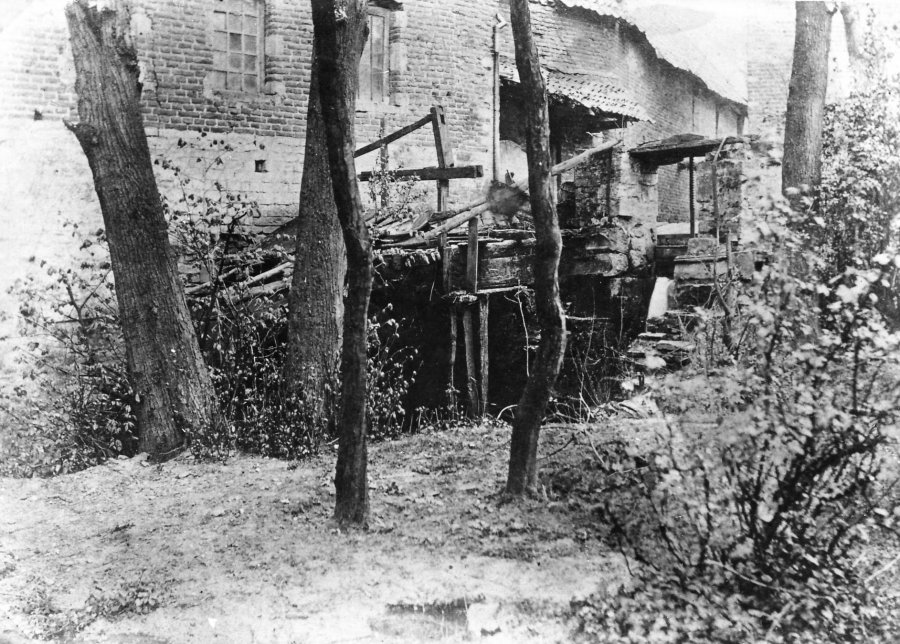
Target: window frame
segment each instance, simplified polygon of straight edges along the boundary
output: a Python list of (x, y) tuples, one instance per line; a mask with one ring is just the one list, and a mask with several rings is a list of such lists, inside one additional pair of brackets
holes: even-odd
[[(214, 76), (220, 74), (224, 77), (222, 82), (212, 81), (214, 92), (233, 95), (263, 95), (265, 85), (265, 36), (266, 4), (264, 0), (219, 0), (213, 6), (210, 32), (210, 45), (213, 56), (210, 73)], [(254, 5), (256, 10), (255, 18), (257, 22), (255, 35), (243, 29), (243, 18), (248, 15), (246, 11), (249, 4)], [(252, 75), (243, 66), (246, 56), (254, 55), (256, 59), (252, 74), (255, 78), (255, 89), (246, 87), (246, 77)], [(237, 32), (230, 31), (231, 16), (238, 13), (230, 6), (236, 1), (240, 3), (241, 30)], [(241, 55), (242, 65), (241, 71), (232, 71), (229, 59), (232, 55)], [(254, 54), (245, 53), (246, 38), (251, 36), (256, 38), (256, 45)], [(231, 35), (241, 35), (241, 49), (239, 53), (231, 47)], [(232, 73), (240, 76), (240, 87), (229, 86), (229, 77)], [(224, 29), (220, 28), (215, 14), (224, 14)], [(224, 34), (224, 48), (217, 46), (217, 34)], [(217, 55), (223, 56), (222, 65), (217, 65), (216, 60)]]
[[(361, 106), (382, 106), (390, 104), (392, 94), (391, 79), (391, 44), (390, 40), (393, 12), (390, 8), (370, 5), (367, 11), (367, 18), (369, 31), (363, 50), (360, 61), (357, 95), (357, 103)], [(373, 90), (376, 73), (372, 63), (372, 17), (383, 19), (382, 43), (381, 50), (383, 60), (382, 69), (381, 98), (373, 98)], [(363, 70), (367, 70), (369, 88), (368, 95), (363, 94)], [(364, 59), (369, 55), (368, 62)]]

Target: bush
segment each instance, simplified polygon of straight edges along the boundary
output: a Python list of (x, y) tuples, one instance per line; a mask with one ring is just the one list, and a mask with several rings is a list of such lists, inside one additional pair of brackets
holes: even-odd
[[(181, 254), (186, 274), (205, 282), (187, 289), (198, 338), (206, 357), (226, 421), (222, 429), (188, 436), (193, 453), (199, 457), (222, 458), (238, 450), (294, 460), (315, 452), (333, 422), (323, 424), (314, 411), (320, 407), (302, 391), (286, 393), (282, 380), (286, 335), (286, 306), (277, 296), (255, 296), (247, 285), (250, 270), (265, 271), (291, 260), (281, 249), (260, 247), (247, 225), (258, 215), (258, 206), (240, 195), (230, 194), (218, 187), (203, 194), (190, 191), (190, 180), (168, 161), (159, 163), (175, 177), (180, 198), (165, 204), (171, 235)], [(40, 263), (49, 281), (35, 276), (18, 286), (23, 331), (29, 342), (19, 359), (27, 366), (23, 380), (0, 392), (4, 411), (13, 416), (16, 428), (0, 446), (0, 473), (17, 476), (48, 475), (79, 470), (112, 457), (133, 455), (137, 449), (132, 392), (128, 380), (111, 270), (102, 229), (86, 236), (71, 224), (82, 255), (77, 269), (61, 269)], [(388, 308), (370, 318), (368, 417), (370, 437), (395, 437), (401, 430), (405, 414), (403, 403), (415, 373), (412, 366), (416, 352), (400, 343), (399, 323), (390, 317)]]
[[(885, 479), (889, 447), (895, 441), (900, 397), (900, 338), (887, 329), (873, 290), (900, 259), (875, 256), (868, 271), (851, 267), (827, 284), (817, 280), (823, 266), (808, 250), (809, 237), (795, 231), (809, 228), (809, 221), (777, 206), (759, 224), (758, 244), (768, 248), (772, 258), (740, 296), (733, 343), (699, 355), (692, 371), (668, 377), (656, 390), (670, 416), (667, 430), (641, 449), (630, 446), (603, 459), (610, 482), (601, 513), (608, 539), (641, 564), (638, 586), (612, 598), (597, 598), (578, 608), (587, 632), (598, 627), (613, 629), (622, 638), (602, 641), (857, 641), (886, 636), (899, 625), (886, 609), (875, 562), (865, 556), (872, 539), (895, 543), (895, 523), (900, 517), (893, 481)], [(673, 618), (641, 612), (622, 621), (635, 606), (646, 603), (675, 612)], [(722, 338), (708, 327), (700, 333)], [(700, 338), (697, 346), (712, 346)]]
[(18, 379), (0, 391), (1, 406), (15, 419), (7, 427), (6, 440), (0, 448), (0, 473), (17, 476), (43, 476), (76, 471), (120, 455), (133, 455), (137, 448), (132, 391), (127, 379), (111, 269), (103, 229), (84, 233), (74, 223), (66, 222), (79, 248), (75, 267), (63, 269), (35, 259), (41, 271), (18, 283), (11, 291), (20, 301), (20, 334), (23, 340), (18, 353)]

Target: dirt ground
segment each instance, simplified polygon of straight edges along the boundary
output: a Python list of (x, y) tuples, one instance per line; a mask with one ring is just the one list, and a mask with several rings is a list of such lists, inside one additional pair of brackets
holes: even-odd
[[(153, 466), (138, 458), (117, 461), (73, 475), (43, 480), (0, 479), (0, 644), (43, 640), (73, 642), (171, 643), (194, 642), (454, 642), (459, 641), (530, 642), (570, 641), (574, 625), (567, 617), (570, 601), (597, 591), (610, 593), (629, 581), (625, 562), (596, 539), (590, 504), (549, 492), (545, 499), (504, 505), (498, 494), (505, 478), (509, 428), (485, 426), (430, 433), (374, 445), (370, 449), (371, 525), (368, 531), (340, 533), (329, 522), (333, 501), (334, 450), (300, 464), (242, 455), (225, 463), (199, 464), (188, 457)], [(588, 437), (598, 442), (611, 435), (606, 427), (550, 427), (543, 431), (541, 465), (545, 483), (551, 487), (592, 457)], [(658, 420), (618, 420), (616, 431), (630, 434)]]

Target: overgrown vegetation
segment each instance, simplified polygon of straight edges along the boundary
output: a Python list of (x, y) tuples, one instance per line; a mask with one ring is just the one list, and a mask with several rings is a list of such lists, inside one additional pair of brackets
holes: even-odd
[(65, 268), (37, 259), (32, 260), (38, 269), (14, 288), (20, 302), (19, 313), (21, 343), (15, 356), (22, 377), (0, 392), (0, 405), (10, 420), (4, 442), (0, 447), (0, 474), (17, 476), (45, 476), (80, 470), (117, 455), (134, 453), (137, 446), (132, 390), (128, 382), (121, 331), (119, 327), (112, 275), (103, 230), (83, 231), (75, 223), (67, 222), (77, 252), (72, 266)]
[(825, 258), (809, 253), (808, 217), (776, 204), (757, 225), (759, 247), (768, 249), (771, 259), (740, 292), (735, 342), (727, 348), (712, 323), (698, 331), (700, 351), (691, 370), (668, 377), (655, 392), (669, 415), (668, 429), (649, 446), (616, 445), (597, 455), (608, 481), (598, 518), (609, 540), (636, 563), (637, 585), (615, 597), (591, 600), (578, 608), (586, 632), (601, 641), (858, 641), (887, 636), (899, 626), (897, 606), (889, 607), (882, 591), (878, 545), (898, 546), (895, 523), (900, 517), (895, 458), (889, 448), (896, 445), (897, 406), (900, 401), (900, 337), (888, 329), (878, 309), (876, 292), (896, 262), (884, 254), (872, 258), (870, 270), (849, 267), (835, 279), (821, 282)]
[[(161, 158), (157, 164), (176, 188), (177, 197), (166, 202), (166, 215), (173, 240), (181, 255), (183, 270), (193, 282), (186, 290), (200, 345), (206, 357), (227, 423), (221, 429), (188, 436), (193, 454), (200, 458), (224, 458), (238, 450), (293, 460), (316, 452), (333, 427), (322, 425), (304, 391), (287, 391), (282, 381), (287, 307), (280, 292), (253, 293), (256, 274), (284, 270), (290, 261), (279, 245), (261, 245), (252, 225), (260, 213), (257, 204), (243, 195), (229, 193), (219, 184), (206, 191), (195, 190), (191, 179), (173, 162)], [(124, 344), (119, 326), (114, 284), (103, 230), (85, 232), (68, 223), (79, 251), (75, 267), (62, 268), (34, 259), (40, 271), (17, 285), (22, 332), (27, 341), (18, 353), (26, 380), (1, 393), (4, 408), (19, 429), (0, 446), (0, 473), (15, 476), (43, 476), (77, 471), (120, 455), (131, 456), (137, 451), (133, 412), (134, 400), (125, 369)], [(403, 402), (415, 375), (416, 351), (400, 342), (401, 321), (395, 320), (389, 307), (370, 317), (367, 409), (369, 437), (378, 439), (398, 436), (406, 413)], [(379, 195), (394, 195), (393, 209), (380, 205), (378, 213), (409, 217), (412, 182), (406, 182), (393, 194), (393, 178), (379, 175), (377, 183)], [(208, 147), (223, 153), (231, 150), (223, 140), (209, 140)], [(179, 139), (178, 148), (194, 145)], [(334, 395), (329, 403), (336, 406), (339, 396)]]
[[(819, 225), (811, 227), (812, 236), (825, 256), (825, 276), (828, 280), (849, 268), (866, 269), (883, 267), (875, 259), (886, 253), (896, 253), (900, 248), (900, 227), (896, 219), (900, 206), (900, 84), (900, 78), (882, 75), (868, 92), (853, 95), (848, 99), (827, 109), (824, 143), (823, 181), (819, 197), (821, 204)], [(874, 284), (874, 293), (880, 298), (877, 305), (895, 328), (900, 328), (900, 300), (898, 296), (900, 273), (894, 268), (884, 275), (886, 284)]]

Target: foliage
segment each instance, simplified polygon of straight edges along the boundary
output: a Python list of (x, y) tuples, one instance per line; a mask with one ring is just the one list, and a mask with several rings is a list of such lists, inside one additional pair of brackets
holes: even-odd
[(66, 225), (79, 248), (73, 267), (61, 268), (44, 261), (34, 260), (40, 271), (17, 283), (11, 291), (20, 301), (20, 333), (25, 340), (17, 357), (22, 378), (0, 392), (0, 398), (7, 413), (15, 416), (2, 451), (1, 473), (20, 476), (42, 476), (76, 471), (119, 455), (133, 455), (137, 447), (133, 409), (133, 394), (127, 379), (112, 276), (103, 230), (84, 232), (74, 223), (67, 221)]
[(23, 600), (21, 608), (29, 617), (32, 634), (42, 639), (57, 639), (61, 641), (67, 641), (99, 619), (112, 620), (129, 614), (144, 615), (156, 610), (161, 604), (163, 592), (157, 585), (139, 580), (122, 583), (109, 590), (95, 588), (88, 597), (83, 606), (74, 609), (62, 610), (56, 607), (48, 591), (46, 584), (41, 580), (37, 580), (28, 596)]
[[(657, 390), (673, 416), (653, 444), (599, 455), (611, 481), (601, 514), (610, 540), (642, 565), (638, 576), (643, 582), (613, 598), (596, 599), (580, 607), (586, 630), (614, 626), (622, 641), (755, 641), (862, 641), (867, 637), (883, 637), (897, 626), (884, 608), (874, 561), (866, 561), (862, 547), (872, 540), (894, 540), (899, 512), (894, 480), (885, 480), (891, 445), (896, 442), (897, 404), (900, 400), (900, 337), (887, 330), (873, 291), (890, 267), (900, 262), (883, 254), (872, 258), (869, 271), (850, 267), (837, 279), (821, 283), (822, 260), (809, 252), (810, 237), (795, 231), (810, 228), (807, 218), (778, 205), (758, 225), (758, 241), (773, 257), (739, 296), (735, 342), (699, 356), (693, 372), (668, 378)], [(646, 603), (675, 612), (675, 617), (644, 613), (628, 618), (633, 606)]]
[[(338, 382), (335, 377), (326, 387), (326, 407), (332, 407), (323, 424), (316, 411), (322, 407), (304, 391), (287, 391), (282, 377), (287, 336), (287, 309), (277, 290), (273, 293), (254, 292), (251, 271), (257, 274), (283, 270), (293, 262), (278, 244), (259, 244), (263, 239), (249, 230), (248, 222), (259, 216), (258, 206), (244, 196), (227, 193), (216, 184), (215, 191), (201, 194), (189, 190), (190, 178), (180, 178), (177, 167), (164, 163), (175, 175), (180, 187), (178, 200), (168, 206), (170, 229), (192, 274), (207, 278), (207, 283), (190, 290), (189, 303), (194, 314), (200, 345), (206, 354), (228, 427), (220, 433), (192, 435), (192, 450), (197, 457), (225, 457), (237, 449), (279, 458), (296, 459), (316, 452), (330, 430), (336, 411)], [(367, 404), (370, 436), (379, 437), (396, 436), (405, 411), (402, 402), (409, 388), (411, 349), (399, 347), (398, 323), (381, 313), (370, 318), (368, 374), (370, 381)]]
[(423, 203), (424, 189), (421, 183), (416, 179), (402, 179), (397, 176), (396, 170), (391, 170), (386, 147), (375, 160), (371, 177), (367, 184), (364, 197), (367, 201), (366, 219), (374, 240), (378, 238), (383, 228), (403, 223), (410, 223), (415, 220)]
[[(229, 193), (218, 183), (202, 191), (175, 163), (161, 158), (156, 163), (173, 199), (163, 199), (171, 237), (182, 258), (182, 270), (194, 283), (186, 289), (200, 345), (205, 354), (227, 423), (214, 434), (207, 430), (188, 437), (195, 456), (221, 458), (239, 450), (293, 460), (315, 452), (330, 428), (321, 425), (305, 392), (285, 392), (282, 376), (287, 310), (277, 293), (260, 296), (253, 289), (252, 275), (282, 268), (291, 260), (277, 244), (261, 245), (250, 224), (260, 215), (257, 204), (243, 195)], [(26, 380), (0, 392), (5, 413), (15, 416), (12, 438), (0, 445), (1, 473), (19, 476), (48, 475), (75, 471), (119, 455), (131, 456), (137, 451), (132, 392), (128, 382), (111, 270), (102, 229), (85, 235), (73, 224), (68, 224), (80, 248), (77, 268), (61, 269), (39, 261), (45, 277), (34, 276), (16, 286), (23, 329), (28, 341), (19, 359), (27, 366)], [(399, 323), (383, 311), (370, 319), (368, 374), (371, 381), (367, 403), (370, 435), (380, 438), (398, 435), (406, 413), (402, 403), (412, 381), (415, 352), (399, 343)], [(210, 149), (228, 152), (225, 141), (209, 139)], [(178, 148), (194, 145), (179, 139)]]
[(551, 401), (550, 416), (566, 421), (584, 422), (596, 417), (598, 408), (632, 390), (636, 381), (632, 366), (625, 353), (621, 340), (621, 334), (617, 332), (612, 333), (603, 321), (592, 320), (587, 328), (570, 329), (566, 354), (556, 386), (556, 390), (563, 393)]
[[(891, 57), (885, 45), (894, 35), (879, 29), (870, 10), (863, 48), (866, 78), (862, 89), (843, 101), (826, 107), (823, 135), (823, 175), (816, 206), (820, 219), (810, 232), (815, 244), (825, 256), (824, 278), (829, 279), (844, 272), (848, 268), (867, 269), (872, 267), (871, 260), (882, 253), (897, 252), (900, 247), (900, 130), (900, 77), (887, 73), (885, 63)], [(900, 328), (900, 301), (897, 287), (900, 282), (900, 272), (891, 269), (886, 276), (890, 285), (874, 289), (880, 298), (879, 306), (896, 328)]]
[(406, 412), (403, 402), (416, 374), (412, 367), (418, 350), (400, 343), (400, 323), (389, 315), (392, 309), (389, 304), (383, 311), (369, 318), (368, 332), (367, 379), (367, 428), (368, 436), (375, 439), (396, 438), (401, 432)]

